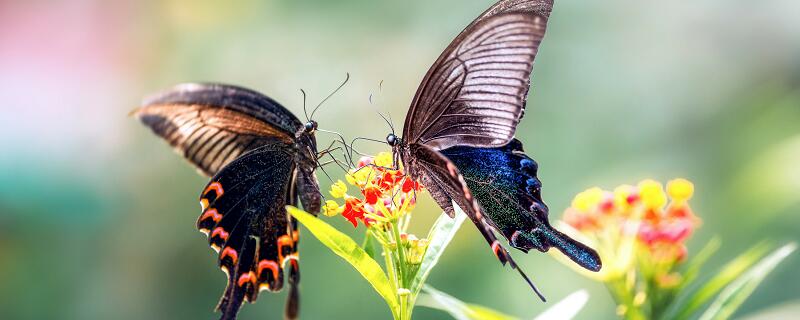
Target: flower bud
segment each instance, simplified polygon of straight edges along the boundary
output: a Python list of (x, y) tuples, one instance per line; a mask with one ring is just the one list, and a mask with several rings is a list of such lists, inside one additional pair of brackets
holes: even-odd
[(331, 187), (331, 189), (329, 193), (335, 198), (342, 198), (346, 195), (347, 191), (347, 187), (345, 183), (340, 180), (337, 180)]
[(328, 216), (326, 217), (331, 217), (335, 216), (340, 213), (341, 209), (339, 205), (339, 204), (332, 200), (327, 200), (323, 208), (323, 215)]

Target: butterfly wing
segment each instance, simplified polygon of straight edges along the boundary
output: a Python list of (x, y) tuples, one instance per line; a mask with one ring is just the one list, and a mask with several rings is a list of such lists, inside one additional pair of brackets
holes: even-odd
[(408, 143), (422, 143), (439, 150), (458, 145), (466, 145), (476, 147), (497, 147), (507, 144), (513, 137), (518, 123), (523, 114), (530, 83), (533, 62), (546, 29), (547, 15), (529, 10), (525, 11), (504, 11), (480, 18), (467, 27), (447, 48), (429, 70), (418, 89), (407, 115), (404, 127), (404, 137)]
[(456, 165), (440, 152), (421, 144), (414, 144), (409, 147), (409, 155), (405, 157), (411, 160), (405, 164), (407, 169), (412, 178), (421, 180), (438, 204), (446, 210), (452, 210), (452, 204), (455, 204), (465, 212), (481, 233), (492, 249), (495, 255), (503, 265), (507, 263), (517, 270), (544, 302), (545, 299), (532, 282), (516, 263), (510, 254), (496, 238), (494, 231), (497, 231), (474, 196)]
[(141, 107), (132, 113), (137, 117), (155, 133), (163, 138), (180, 154), (192, 163), (205, 175), (212, 176), (229, 162), (248, 151), (270, 143), (292, 143), (295, 139), (295, 133), (302, 128), (302, 123), (286, 109), (273, 100), (255, 91), (231, 85), (190, 83), (179, 85), (165, 92), (146, 100)]
[(543, 16), (548, 17), (552, 10), (553, 0), (501, 0), (480, 15), (473, 24), (481, 20), (500, 14), (508, 12), (529, 12), (538, 14)]
[[(211, 179), (201, 195), (202, 213), (197, 223), (198, 228), (209, 236), (209, 243), (219, 254), (219, 267), (228, 274), (228, 284), (218, 306), (223, 319), (234, 319), (244, 301), (254, 302), (260, 290), (279, 291), (283, 286), (285, 265), (290, 262), (290, 282), (294, 288), (299, 278), (296, 244), (298, 237), (296, 223), (288, 215), (284, 206), (296, 204), (296, 191), (295, 186), (297, 167), (295, 160), (297, 152), (291, 145), (269, 144), (244, 154), (225, 167)], [(296, 291), (290, 298), (289, 304), (294, 304), (294, 313), (296, 317)]]
[(504, 236), (512, 246), (525, 252), (534, 248), (545, 253), (551, 247), (555, 247), (584, 268), (597, 272), (601, 266), (600, 259), (595, 251), (554, 229), (548, 221), (548, 208), (541, 199), (541, 183), (537, 176), (538, 164), (524, 153), (521, 142), (515, 139), (510, 144), (500, 148), (477, 148), (458, 146), (440, 151), (459, 168), (470, 191), (484, 210), (487, 218)]

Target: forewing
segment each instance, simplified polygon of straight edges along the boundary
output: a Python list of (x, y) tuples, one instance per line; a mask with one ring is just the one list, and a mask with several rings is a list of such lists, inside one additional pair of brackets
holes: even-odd
[(220, 169), (238, 156), (266, 144), (278, 142), (293, 143), (295, 134), (302, 125), (290, 112), (273, 100), (255, 91), (235, 86), (219, 84), (181, 84), (168, 91), (146, 100), (141, 107), (132, 113), (137, 117), (155, 133), (163, 138), (180, 154), (192, 163), (205, 175), (212, 176)]
[(549, 17), (549, 15), (552, 10), (553, 2), (552, 0), (501, 0), (484, 12), (473, 24), (481, 20), (500, 14), (510, 12), (530, 12)]
[(449, 198), (464, 211), (482, 234), (497, 258), (504, 264), (509, 263), (512, 268), (516, 269), (541, 299), (545, 299), (532, 282), (516, 263), (510, 254), (497, 239), (494, 233), (496, 230), (484, 214), (483, 209), (473, 195), (456, 165), (439, 152), (424, 145), (415, 144), (410, 146), (410, 156), (414, 159), (407, 164), (409, 172), (419, 173), (425, 186), (442, 208), (451, 208), (452, 204), (439, 202), (445, 199)]
[(439, 150), (456, 145), (465, 145), (477, 147), (503, 146), (513, 138), (518, 123), (523, 114), (534, 60), (545, 32), (547, 16), (531, 11), (511, 11), (492, 15), (478, 20), (464, 30), (446, 49), (429, 70), (418, 89), (406, 118), (403, 135), (409, 143), (422, 143)]
[(289, 218), (284, 206), (296, 203), (294, 184), (296, 173), (295, 157), (297, 152), (289, 146), (273, 144), (255, 149), (236, 159), (214, 176), (201, 195), (202, 214), (198, 220), (198, 228), (209, 236), (209, 243), (219, 254), (219, 267), (228, 274), (228, 284), (218, 306), (223, 319), (234, 318), (244, 301), (254, 302), (260, 290), (279, 291), (282, 287), (285, 262), (292, 260), (293, 272), (297, 269), (296, 243), (297, 239), (296, 226)]

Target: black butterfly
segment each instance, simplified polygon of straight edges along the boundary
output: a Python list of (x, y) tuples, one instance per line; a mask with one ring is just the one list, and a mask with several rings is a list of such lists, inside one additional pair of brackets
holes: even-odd
[(317, 214), (321, 206), (321, 193), (314, 173), (318, 164), (315, 134), (317, 123), (311, 120), (304, 124), (277, 102), (257, 92), (240, 87), (218, 84), (183, 84), (147, 100), (134, 114), (155, 133), (163, 138), (205, 175), (213, 177), (200, 195), (202, 213), (197, 222), (197, 228), (208, 236), (210, 246), (219, 253), (219, 266), (228, 276), (228, 284), (217, 307), (222, 313), (221, 319), (234, 319), (244, 301), (254, 302), (260, 290), (277, 291), (282, 290), (285, 266), (288, 261), (290, 291), (285, 312), (288, 319), (297, 318), (299, 299), (298, 294), (299, 270), (297, 250), (298, 240), (297, 222), (285, 211), (285, 205), (296, 205), (299, 199), (306, 211)]
[(452, 217), (454, 203), (464, 210), (488, 242), (502, 264), (508, 263), (520, 273), (543, 300), (542, 296), (493, 234), (497, 230), (516, 248), (525, 252), (531, 249), (546, 251), (551, 247), (557, 248), (583, 267), (597, 272), (601, 267), (601, 262), (595, 251), (554, 229), (548, 222), (548, 209), (540, 197), (541, 184), (537, 177), (537, 164), (522, 152), (522, 144), (514, 138), (516, 127), (523, 115), (534, 59), (544, 35), (548, 18), (552, 8), (552, 0), (505, 0), (495, 4), (467, 27), (445, 50), (424, 77), (407, 114), (402, 139), (390, 133), (386, 140), (393, 148), (396, 162), (401, 161), (411, 178), (421, 180), (438, 204)]

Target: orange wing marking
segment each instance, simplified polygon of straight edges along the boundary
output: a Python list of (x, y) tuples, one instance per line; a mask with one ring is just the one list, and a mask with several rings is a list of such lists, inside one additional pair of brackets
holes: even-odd
[(235, 249), (234, 249), (230, 247), (225, 247), (225, 248), (222, 252), (220, 259), (221, 260), (225, 259), (226, 257), (230, 257), (232, 261), (232, 265), (233, 263), (235, 265), (238, 259), (238, 254)]

